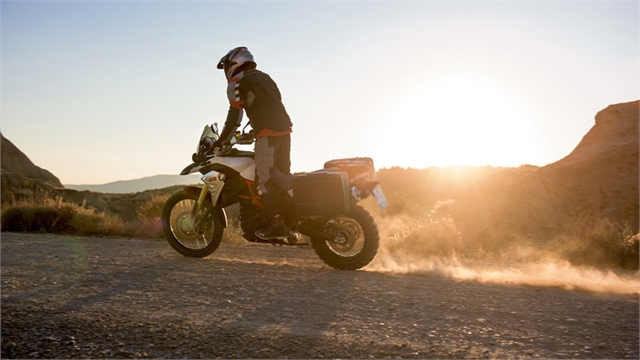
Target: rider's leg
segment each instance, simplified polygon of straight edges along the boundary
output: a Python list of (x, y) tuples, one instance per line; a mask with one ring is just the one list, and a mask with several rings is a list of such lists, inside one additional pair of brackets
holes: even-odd
[(255, 146), (256, 180), (258, 193), (260, 194), (265, 210), (266, 215), (271, 218), (271, 223), (270, 227), (256, 231), (256, 236), (262, 239), (287, 239), (289, 235), (288, 229), (282, 218), (281, 201), (278, 195), (280, 189), (269, 189), (268, 182), (270, 185), (271, 174), (274, 168), (278, 168), (280, 171), (285, 170), (289, 173), (290, 162), (284, 153), (288, 154), (290, 148), (289, 137), (287, 134), (286, 140), (284, 136), (272, 137), (265, 136), (257, 139)]

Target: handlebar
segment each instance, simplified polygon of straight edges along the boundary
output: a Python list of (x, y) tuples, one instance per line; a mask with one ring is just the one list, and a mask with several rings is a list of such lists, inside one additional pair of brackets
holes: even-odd
[[(212, 148), (210, 147), (206, 154), (214, 154), (217, 156), (224, 156), (230, 154), (234, 149), (234, 145), (251, 145), (254, 141), (254, 134), (252, 130), (248, 132), (236, 132), (229, 142), (222, 145), (222, 147)], [(212, 143), (210, 146), (214, 145)]]
[(242, 145), (249, 145), (253, 143), (254, 141), (254, 133), (252, 129), (251, 131), (247, 132), (249, 133), (243, 132), (241, 133), (237, 132), (232, 139), (232, 143), (235, 138), (235, 143)]
[(215, 139), (219, 137), (217, 123), (209, 126), (206, 126), (201, 137), (197, 152), (192, 155), (193, 162), (203, 161), (208, 155), (224, 156), (232, 151), (235, 144), (242, 145), (251, 145), (254, 141), (254, 131), (252, 129), (247, 132), (245, 130), (249, 124), (242, 129), (242, 132), (236, 131), (228, 143), (226, 143), (219, 147), (214, 148)]

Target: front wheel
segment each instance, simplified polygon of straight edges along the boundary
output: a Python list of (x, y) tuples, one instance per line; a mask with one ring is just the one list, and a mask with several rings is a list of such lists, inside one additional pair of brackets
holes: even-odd
[(346, 214), (340, 215), (332, 218), (325, 222), (322, 231), (331, 235), (333, 239), (329, 240), (316, 237), (311, 237), (311, 243), (317, 255), (328, 265), (336, 269), (343, 270), (354, 270), (359, 269), (369, 264), (376, 254), (379, 246), (379, 235), (376, 223), (367, 210), (359, 205), (354, 205)]
[(221, 243), (224, 229), (224, 225), (219, 218), (215, 216), (211, 202), (207, 200), (195, 214), (194, 217), (193, 211), (199, 195), (198, 190), (186, 188), (171, 196), (166, 202), (163, 208), (161, 217), (164, 231), (167, 240), (173, 249), (184, 256), (193, 257), (204, 257), (209, 255), (215, 251)]

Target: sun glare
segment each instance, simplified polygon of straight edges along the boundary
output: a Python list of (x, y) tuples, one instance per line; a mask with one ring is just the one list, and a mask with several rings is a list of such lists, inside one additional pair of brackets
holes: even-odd
[(532, 125), (529, 114), (513, 97), (494, 82), (466, 77), (451, 77), (430, 84), (419, 91), (407, 91), (409, 95), (402, 100), (394, 113), (399, 118), (409, 127), (409, 140), (402, 146), (408, 150), (398, 159), (391, 160), (397, 165), (405, 167), (452, 166), (472, 165), (477, 166), (518, 166), (533, 158)]

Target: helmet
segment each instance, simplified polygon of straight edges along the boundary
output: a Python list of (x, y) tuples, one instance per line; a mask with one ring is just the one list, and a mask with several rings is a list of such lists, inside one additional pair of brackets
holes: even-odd
[(246, 47), (240, 46), (242, 47), (237, 47), (231, 50), (224, 56), (220, 60), (217, 65), (217, 69), (223, 69), (227, 80), (230, 80), (240, 66), (247, 63), (251, 63), (255, 67), (256, 64), (254, 60), (253, 56)]

